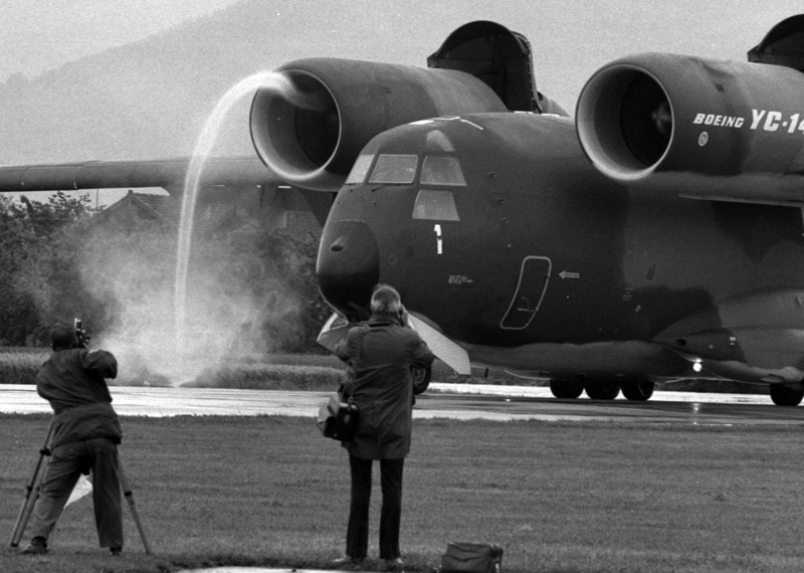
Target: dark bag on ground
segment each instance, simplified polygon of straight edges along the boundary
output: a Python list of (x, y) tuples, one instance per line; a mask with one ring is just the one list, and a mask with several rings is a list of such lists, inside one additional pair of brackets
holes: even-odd
[(503, 551), (501, 547), (494, 545), (460, 542), (448, 544), (446, 553), (441, 556), (441, 573), (500, 573)]
[(356, 433), (359, 414), (358, 408), (350, 399), (346, 402), (340, 394), (335, 393), (330, 396), (327, 403), (320, 407), (317, 422), (319, 428), (324, 436), (330, 438), (344, 442), (348, 442), (352, 441)]

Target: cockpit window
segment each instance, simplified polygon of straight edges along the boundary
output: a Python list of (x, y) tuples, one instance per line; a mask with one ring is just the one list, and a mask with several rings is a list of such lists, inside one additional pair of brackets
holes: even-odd
[(413, 219), (456, 221), (460, 221), (452, 192), (447, 191), (427, 190), (420, 190), (418, 194), (414, 205), (413, 214)]
[(345, 183), (348, 184), (360, 184), (364, 182), (374, 157), (373, 155), (360, 155), (357, 159)]
[(373, 183), (408, 184), (412, 183), (415, 178), (418, 159), (416, 155), (380, 155), (377, 161), (369, 181)]
[(440, 185), (466, 186), (466, 182), (458, 158), (449, 156), (427, 156), (424, 160), (420, 180), (421, 184)]

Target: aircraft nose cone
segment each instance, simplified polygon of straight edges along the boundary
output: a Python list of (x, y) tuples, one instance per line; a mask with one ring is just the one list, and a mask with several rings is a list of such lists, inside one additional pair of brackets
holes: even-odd
[(367, 317), (372, 290), (379, 281), (379, 249), (375, 235), (364, 221), (353, 220), (327, 222), (323, 233), (318, 255), (316, 271), (320, 291), (329, 304), (348, 317), (363, 319)]

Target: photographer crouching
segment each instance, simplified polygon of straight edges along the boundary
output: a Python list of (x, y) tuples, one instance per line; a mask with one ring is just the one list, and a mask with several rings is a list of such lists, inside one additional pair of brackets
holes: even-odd
[(110, 549), (112, 555), (120, 555), (123, 544), (121, 490), (118, 475), (118, 460), (117, 445), (121, 442), (122, 432), (118, 417), (111, 405), (112, 400), (105, 379), (117, 377), (117, 360), (110, 352), (100, 350), (90, 352), (85, 346), (86, 334), (77, 319), (75, 326), (59, 322), (51, 328), (50, 334), (53, 353), (36, 376), (37, 393), (49, 402), (54, 412), (52, 454), (44, 475), (39, 496), (34, 507), (30, 544), (22, 552), (26, 554), (44, 554), (47, 550), (48, 539), (81, 473), (93, 473), (93, 504), (100, 547)]

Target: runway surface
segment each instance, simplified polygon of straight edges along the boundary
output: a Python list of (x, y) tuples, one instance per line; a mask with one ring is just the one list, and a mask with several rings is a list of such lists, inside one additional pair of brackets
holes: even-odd
[[(454, 385), (434, 383), (426, 394), (418, 397), (414, 412), (415, 419), (443, 418), (462, 419), (572, 421), (605, 421), (660, 424), (679, 423), (714, 425), (777, 424), (787, 425), (804, 424), (804, 408), (774, 406), (768, 396), (757, 395), (656, 392), (649, 402), (631, 402), (621, 398), (613, 401), (595, 401), (584, 398), (573, 400), (554, 399), (547, 387), (510, 387), (486, 385)], [(320, 392), (204, 389), (188, 388), (118, 387), (110, 387), (116, 411), (122, 416), (230, 415), (236, 416), (269, 415), (314, 417), (330, 393)], [(0, 385), (0, 413), (50, 413), (48, 403), (37, 395), (33, 386), (13, 385)]]

